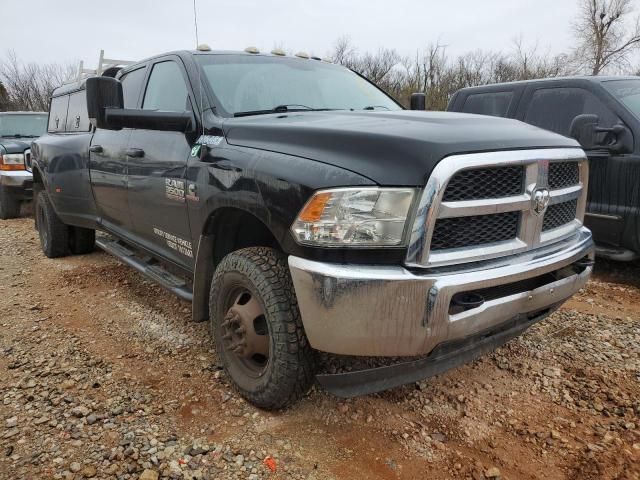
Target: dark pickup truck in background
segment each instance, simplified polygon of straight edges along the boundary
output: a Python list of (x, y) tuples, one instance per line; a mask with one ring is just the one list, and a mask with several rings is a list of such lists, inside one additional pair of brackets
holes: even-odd
[(449, 104), (448, 111), (482, 114), (516, 119), (579, 140), (590, 161), (589, 190), (585, 223), (593, 232), (598, 254), (616, 260), (632, 260), (640, 256), (640, 77), (574, 77), (524, 81), (466, 88), (455, 93)]
[[(43, 251), (49, 258), (91, 251), (98, 229), (97, 245), (192, 303), (194, 321), (209, 320), (219, 359), (241, 394), (258, 406), (279, 409), (303, 395), (315, 379), (337, 395), (350, 396), (377, 391), (435, 375), (493, 349), (545, 317), (585, 284), (592, 270), (594, 245), (583, 223), (589, 165), (577, 141), (512, 120), (458, 114), (406, 111), (370, 82), (345, 68), (302, 55), (288, 57), (279, 52), (214, 52), (206, 48), (161, 55), (57, 90), (52, 99), (48, 133), (33, 143), (34, 188), (37, 193), (36, 219)], [(348, 356), (415, 357), (373, 369), (316, 375), (317, 350)]]
[(30, 147), (32, 140), (46, 132), (47, 118), (47, 112), (0, 112), (0, 219), (8, 219), (18, 217), (20, 213), (20, 206), (22, 202), (32, 199), (32, 177), (30, 169)]

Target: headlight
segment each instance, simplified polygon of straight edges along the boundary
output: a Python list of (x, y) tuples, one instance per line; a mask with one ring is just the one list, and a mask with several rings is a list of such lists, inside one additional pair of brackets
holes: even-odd
[(21, 153), (17, 154), (4, 154), (0, 155), (0, 170), (25, 170), (24, 159), (24, 155)]
[(404, 242), (406, 221), (412, 204), (415, 189), (361, 188), (341, 188), (332, 190), (327, 190), (316, 192), (300, 212), (292, 227), (295, 239), (302, 244), (321, 246), (389, 246), (400, 245)]

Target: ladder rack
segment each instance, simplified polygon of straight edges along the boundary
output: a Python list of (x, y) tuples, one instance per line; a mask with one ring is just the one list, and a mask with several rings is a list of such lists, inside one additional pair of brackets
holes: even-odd
[(84, 68), (84, 61), (80, 61), (79, 67), (74, 81), (78, 83), (91, 76), (99, 76), (109, 69), (113, 68), (122, 67), (136, 63), (132, 61), (114, 59), (104, 58), (104, 50), (100, 50), (100, 54), (97, 69), (90, 69)]

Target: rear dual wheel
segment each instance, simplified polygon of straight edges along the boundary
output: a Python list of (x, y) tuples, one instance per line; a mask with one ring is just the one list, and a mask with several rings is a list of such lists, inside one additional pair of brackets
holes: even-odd
[(256, 406), (267, 409), (279, 409), (291, 404), (307, 392), (314, 380), (314, 354), (305, 336), (296, 299), (285, 256), (276, 250), (264, 247), (256, 247), (239, 250), (228, 255), (220, 262), (213, 276), (210, 294), (211, 327), (216, 346), (216, 352), (241, 395)]

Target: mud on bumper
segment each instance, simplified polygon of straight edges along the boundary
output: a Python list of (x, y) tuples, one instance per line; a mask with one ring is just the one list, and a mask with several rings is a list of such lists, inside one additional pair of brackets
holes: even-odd
[[(289, 256), (289, 264), (305, 330), (310, 343), (315, 349), (343, 355), (384, 356), (429, 356), (417, 362), (340, 375), (321, 376), (318, 380), (331, 390), (332, 385), (348, 391), (347, 384), (360, 385), (359, 393), (379, 390), (428, 377), (465, 362), (494, 348), (521, 332), (542, 318), (585, 285), (592, 271), (594, 245), (589, 230), (581, 229), (576, 235), (550, 247), (503, 259), (499, 262), (488, 262), (459, 270), (445, 269), (417, 272), (394, 266), (369, 266), (328, 264)], [(483, 299), (481, 303), (459, 305), (456, 299), (468, 293)], [(379, 384), (380, 388), (363, 389), (363, 383), (371, 385)], [(378, 376), (387, 382), (375, 383)]]

